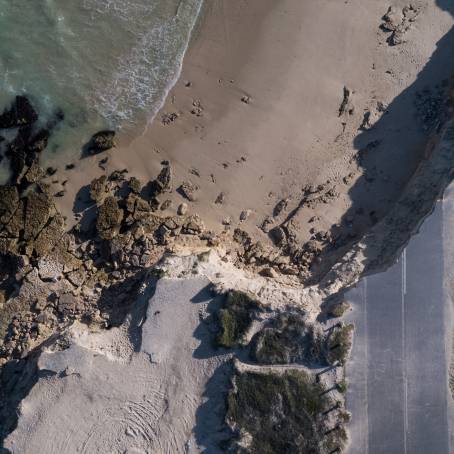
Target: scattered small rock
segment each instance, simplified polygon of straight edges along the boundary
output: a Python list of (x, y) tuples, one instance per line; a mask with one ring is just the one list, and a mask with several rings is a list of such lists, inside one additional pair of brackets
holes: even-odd
[(169, 209), (172, 205), (172, 201), (169, 199), (167, 199), (161, 204), (160, 209), (162, 211)]
[(354, 107), (351, 100), (351, 96), (353, 92), (348, 88), (349, 87), (344, 86), (343, 91), (343, 99), (340, 106), (338, 116), (340, 117), (347, 113), (348, 115), (352, 115), (354, 112)]
[(161, 119), (161, 123), (164, 125), (169, 125), (178, 119), (179, 116), (178, 113), (174, 112), (170, 113), (166, 113), (162, 114)]
[(202, 116), (204, 110), (200, 100), (194, 100), (192, 104), (191, 114), (196, 116), (198, 117)]
[(251, 210), (243, 210), (240, 214), (240, 221), (246, 221), (249, 217), (251, 213)]
[(128, 186), (130, 190), (134, 193), (138, 194), (140, 193), (142, 189), (142, 185), (139, 179), (135, 177), (131, 177), (128, 182)]
[(404, 36), (411, 27), (411, 26), (415, 21), (421, 10), (421, 7), (409, 4), (402, 9), (399, 9), (393, 6), (390, 6), (387, 12), (382, 19), (383, 21), (380, 27), (383, 31), (390, 34), (387, 40), (388, 46), (394, 46), (402, 44), (405, 42)]
[(222, 191), (217, 197), (215, 201), (216, 204), (223, 204), (225, 201), (225, 195)]
[(192, 202), (196, 200), (196, 193), (199, 189), (199, 187), (188, 180), (188, 181), (183, 182), (178, 189), (178, 191), (182, 196), (186, 198), (190, 201)]
[(260, 275), (270, 278), (275, 278), (279, 275), (278, 274), (274, 268), (270, 267), (266, 267), (260, 271)]
[(188, 209), (188, 205), (186, 203), (182, 203), (178, 206), (177, 213), (178, 215), (183, 216), (187, 213)]
[(274, 217), (278, 217), (287, 207), (288, 205), (289, 199), (286, 198), (279, 201), (276, 205), (273, 210), (273, 215)]

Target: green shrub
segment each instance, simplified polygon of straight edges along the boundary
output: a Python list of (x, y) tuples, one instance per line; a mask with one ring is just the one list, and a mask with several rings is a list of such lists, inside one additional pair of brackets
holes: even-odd
[(334, 332), (328, 337), (328, 347), (327, 358), (330, 364), (338, 362), (342, 365), (344, 365), (347, 359), (351, 349), (352, 345), (352, 338), (354, 327), (352, 324), (348, 324), (334, 330)]
[(246, 451), (255, 454), (294, 453), (301, 454), (325, 452), (324, 447), (329, 446), (339, 446), (337, 430), (326, 436), (325, 420), (321, 414), (333, 404), (322, 386), (314, 381), (310, 376), (303, 372), (297, 371), (292, 371), (284, 374), (246, 372), (235, 376), (235, 386), (228, 398), (227, 420), (230, 426), (235, 429), (238, 436), (232, 443), (237, 444), (239, 436), (246, 433), (250, 436), (251, 442)]
[(337, 390), (341, 393), (344, 394), (346, 393), (348, 388), (348, 384), (346, 380), (343, 380), (336, 384), (336, 386)]
[(250, 325), (254, 316), (260, 309), (260, 303), (242, 292), (235, 291), (231, 291), (227, 294), (223, 308), (218, 312), (219, 332), (217, 339), (218, 346), (222, 346), (227, 348), (231, 348), (240, 344)]
[(334, 305), (330, 308), (328, 312), (328, 316), (334, 318), (339, 318), (343, 316), (350, 308), (350, 304), (346, 302), (342, 302)]
[(286, 347), (287, 340), (281, 332), (272, 330), (265, 330), (259, 334), (259, 338), (254, 352), (253, 353), (254, 359), (260, 363), (265, 364), (284, 364), (290, 362), (290, 356)]

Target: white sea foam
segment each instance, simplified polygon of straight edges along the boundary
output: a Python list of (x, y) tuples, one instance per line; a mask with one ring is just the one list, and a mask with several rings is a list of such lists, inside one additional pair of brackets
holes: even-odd
[(17, 93), (25, 93), (37, 104), (42, 118), (50, 117), (56, 109), (64, 110), (66, 127), (61, 128), (55, 139), (55, 146), (64, 145), (68, 140), (82, 144), (88, 134), (103, 126), (130, 131), (144, 126), (161, 106), (168, 92), (180, 74), (182, 60), (203, 0), (84, 0), (63, 2), (56, 0), (38, 0), (31, 2), (27, 0), (0, 0), (0, 105), (6, 105)]

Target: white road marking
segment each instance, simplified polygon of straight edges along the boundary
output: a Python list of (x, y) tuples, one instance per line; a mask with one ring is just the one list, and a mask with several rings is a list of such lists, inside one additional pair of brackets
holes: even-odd
[(408, 421), (408, 393), (407, 372), (406, 368), (407, 364), (406, 362), (405, 321), (405, 306), (406, 284), (406, 274), (407, 270), (406, 261), (406, 249), (404, 249), (402, 255), (402, 261), (401, 259), (402, 267), (401, 271), (402, 273), (402, 281), (401, 304), (401, 316), (402, 324), (401, 328), (402, 344), (402, 371), (403, 377), (404, 399), (404, 431), (403, 435), (404, 439), (404, 454), (407, 452), (407, 443)]
[(364, 320), (363, 324), (364, 328), (364, 339), (366, 340), (365, 345), (365, 364), (366, 368), (365, 375), (365, 394), (366, 400), (365, 398), (366, 416), (366, 436), (365, 443), (366, 449), (365, 454), (369, 454), (369, 421), (368, 388), (368, 375), (367, 371), (368, 365), (368, 335), (367, 330), (368, 332), (367, 317), (367, 277), (363, 278), (364, 294)]

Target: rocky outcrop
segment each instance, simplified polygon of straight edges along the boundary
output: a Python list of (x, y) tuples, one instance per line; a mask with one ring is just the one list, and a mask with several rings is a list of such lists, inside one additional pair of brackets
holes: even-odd
[(15, 100), (10, 108), (5, 110), (0, 116), (0, 129), (5, 129), (10, 128), (27, 126), (32, 124), (37, 121), (38, 117), (37, 113), (32, 106), (29, 100), (24, 96), (16, 96)]
[(93, 180), (90, 184), (90, 197), (95, 203), (100, 204), (103, 202), (104, 198), (108, 195), (109, 191), (107, 178), (104, 174), (102, 176)]
[(24, 240), (27, 241), (34, 240), (49, 221), (53, 207), (53, 205), (50, 199), (46, 194), (32, 192), (25, 197), (24, 234)]

